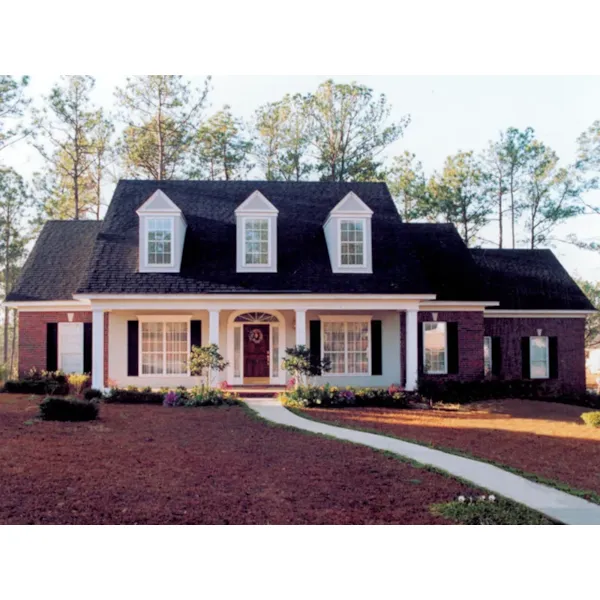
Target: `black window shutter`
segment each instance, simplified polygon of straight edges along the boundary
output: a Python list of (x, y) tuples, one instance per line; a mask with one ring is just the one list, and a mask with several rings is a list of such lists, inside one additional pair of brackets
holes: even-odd
[(127, 327), (128, 335), (127, 344), (128, 348), (127, 371), (128, 376), (138, 376), (139, 372), (139, 323), (137, 320), (128, 321), (128, 329)]
[(373, 320), (371, 324), (371, 371), (372, 375), (383, 375), (382, 366), (382, 320)]
[(202, 346), (201, 329), (201, 320), (191, 320), (190, 325), (190, 340), (191, 346)]
[(458, 322), (449, 322), (446, 324), (447, 330), (447, 345), (448, 367), (448, 374), (457, 374), (459, 371), (459, 351), (458, 328)]
[(557, 337), (549, 337), (549, 377), (554, 379), (558, 378), (558, 348)]
[(46, 350), (46, 370), (51, 371), (56, 371), (58, 368), (58, 323), (47, 323)]
[(84, 373), (91, 373), (92, 369), (92, 323), (84, 323), (83, 340), (83, 369)]
[(418, 372), (425, 372), (424, 358), (423, 349), (423, 335), (424, 323), (418, 323), (417, 331), (418, 343), (418, 358), (417, 362), (418, 366)]
[(530, 379), (530, 337), (522, 337), (521, 342), (522, 366), (522, 375), (523, 379)]
[(311, 320), (310, 323), (309, 333), (310, 337), (309, 343), (310, 347), (310, 352), (311, 362), (316, 365), (321, 359), (321, 324), (320, 320)]
[(501, 340), (500, 336), (492, 336), (491, 341), (491, 349), (492, 371), (492, 375), (496, 376), (500, 376), (502, 368)]

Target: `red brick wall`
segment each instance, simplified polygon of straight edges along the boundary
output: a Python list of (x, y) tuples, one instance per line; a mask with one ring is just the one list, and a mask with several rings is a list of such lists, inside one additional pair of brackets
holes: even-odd
[[(483, 312), (455, 312), (437, 312), (437, 322), (458, 322), (459, 367), (457, 374), (437, 375), (424, 375), (423, 370), (423, 358), (421, 351), (419, 355), (419, 378), (437, 381), (454, 380), (466, 381), (483, 379), (483, 349), (484, 323)], [(432, 312), (424, 311), (418, 313), (418, 321), (420, 329), (424, 321), (433, 321)]]
[(585, 392), (585, 357), (584, 340), (585, 318), (485, 318), (485, 335), (500, 337), (501, 366), (500, 379), (522, 379), (521, 337), (536, 336), (541, 328), (541, 335), (552, 337), (556, 335), (558, 347), (558, 379), (546, 380), (544, 386), (551, 392)]
[[(70, 322), (67, 315), (69, 311), (61, 312), (19, 312), (19, 342), (18, 369), (21, 376), (34, 367), (40, 370), (46, 369), (46, 347), (47, 323)], [(104, 324), (104, 378), (106, 383), (108, 376), (108, 313), (105, 313)], [(92, 312), (73, 311), (73, 322), (79, 322), (88, 323), (92, 322)]]

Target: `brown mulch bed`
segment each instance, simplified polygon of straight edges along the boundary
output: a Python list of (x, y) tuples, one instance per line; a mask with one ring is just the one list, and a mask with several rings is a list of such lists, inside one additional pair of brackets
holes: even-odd
[(429, 505), (454, 499), (459, 493), (478, 493), (454, 480), (405, 463), (367, 448), (264, 424), (239, 407), (185, 409), (146, 405), (101, 405), (100, 420), (83, 424), (36, 421), (39, 399), (7, 394), (0, 395), (0, 524), (224, 524), (441, 524), (449, 522), (430, 513)]
[(532, 474), (565, 483), (574, 488), (600, 493), (600, 430), (585, 426), (579, 415), (591, 409), (555, 403), (521, 400), (488, 401), (455, 410), (403, 410), (372, 408), (319, 409), (305, 410), (308, 416), (329, 422), (388, 433), (404, 439), (469, 453), (474, 456), (513, 467)]

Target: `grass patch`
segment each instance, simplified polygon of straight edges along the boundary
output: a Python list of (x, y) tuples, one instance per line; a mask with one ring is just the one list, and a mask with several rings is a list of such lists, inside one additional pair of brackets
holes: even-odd
[(584, 490), (573, 487), (565, 483), (519, 469), (515, 467), (474, 455), (464, 451), (408, 438), (400, 437), (390, 432), (383, 432), (377, 429), (362, 427), (335, 420), (330, 420), (324, 421), (308, 414), (306, 410), (288, 407), (286, 408), (298, 416), (320, 423), (364, 432), (386, 437), (392, 438), (441, 451), (495, 466), (536, 483), (542, 484), (600, 505), (600, 494), (592, 490)]
[(495, 502), (484, 501), (464, 502), (454, 501), (446, 503), (435, 504), (430, 507), (432, 514), (443, 517), (460, 524), (471, 525), (552, 525), (556, 523), (539, 513), (527, 507), (499, 497)]

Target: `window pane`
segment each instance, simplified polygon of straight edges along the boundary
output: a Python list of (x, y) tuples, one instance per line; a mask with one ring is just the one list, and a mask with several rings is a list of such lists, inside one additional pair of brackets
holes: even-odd
[(364, 265), (364, 240), (363, 221), (353, 221), (343, 220), (340, 225), (341, 245), (340, 251), (341, 255), (341, 265)]
[(279, 327), (275, 325), (271, 325), (272, 345), (272, 377), (279, 377)]
[(331, 373), (345, 373), (345, 324), (341, 322), (324, 322), (324, 358), (331, 360)]
[(188, 344), (188, 322), (165, 323), (166, 331), (166, 374), (187, 374)]
[(269, 223), (268, 219), (247, 219), (245, 222), (244, 236), (245, 244), (245, 263), (248, 265), (267, 265), (269, 262)]
[(163, 342), (163, 323), (142, 322), (142, 374), (163, 374), (163, 355), (164, 351)]
[(162, 265), (171, 263), (172, 237), (172, 228), (173, 220), (169, 218), (150, 218), (147, 223), (148, 264), (153, 265)]
[(423, 327), (424, 361), (424, 369), (426, 373), (446, 373), (447, 369), (446, 362), (446, 322), (424, 322)]
[(332, 366), (331, 373), (338, 374), (369, 374), (369, 334), (370, 326), (368, 322), (329, 322), (325, 321), (323, 325), (324, 337), (324, 358), (329, 359)]
[(489, 336), (484, 336), (484, 375), (487, 376), (491, 374), (492, 370), (492, 338)]
[(548, 338), (544, 336), (530, 337), (530, 374), (531, 378), (549, 378), (548, 352)]

